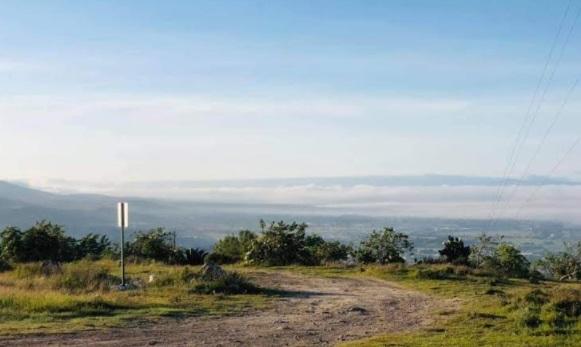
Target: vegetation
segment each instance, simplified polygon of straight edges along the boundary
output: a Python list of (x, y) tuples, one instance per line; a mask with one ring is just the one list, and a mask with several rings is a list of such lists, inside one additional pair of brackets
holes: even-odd
[(19, 262), (49, 261), (58, 262), (66, 262), (84, 258), (86, 257), (99, 258), (112, 251), (109, 240), (104, 236), (100, 236), (90, 234), (78, 240), (66, 235), (64, 230), (61, 226), (45, 221), (40, 221), (29, 229), (23, 232), (19, 229), (14, 227), (7, 227), (0, 234), (0, 256), (4, 261)]
[(444, 257), (446, 261), (456, 264), (467, 264), (470, 254), (471, 250), (469, 246), (465, 246), (463, 241), (457, 237), (449, 236), (448, 235), (448, 239), (443, 243), (443, 248), (437, 252), (441, 255), (440, 256)]
[[(82, 260), (49, 267), (39, 262), (15, 264), (13, 270), (0, 273), (0, 334), (22, 333), (44, 331), (69, 331), (88, 328), (123, 325), (131, 320), (164, 316), (180, 316), (219, 315), (240, 312), (251, 307), (258, 308), (265, 307), (273, 299), (250, 283), (244, 276), (230, 272), (228, 278), (222, 282), (206, 281), (198, 276), (198, 267), (172, 266), (157, 262), (130, 263), (127, 267), (127, 275), (133, 290), (119, 292), (116, 288), (120, 281), (118, 263), (108, 259), (97, 260)], [(230, 294), (226, 296), (213, 294)]]
[(392, 228), (386, 228), (381, 231), (373, 231), (367, 239), (362, 241), (360, 246), (356, 254), (357, 260), (363, 263), (377, 263), (381, 264), (394, 263), (404, 263), (405, 261), (404, 255), (406, 251), (411, 251), (413, 248), (413, 244), (407, 239), (409, 239), (408, 235), (397, 232)]
[(565, 244), (564, 250), (561, 252), (553, 254), (548, 254), (536, 264), (536, 267), (547, 277), (562, 281), (565, 280), (581, 280), (581, 240), (575, 245)]
[[(268, 224), (261, 222), (261, 232), (245, 230), (220, 240), (209, 255), (204, 250), (177, 248), (172, 242), (171, 234), (160, 228), (140, 232), (126, 245), (128, 254), (135, 260), (128, 265), (127, 271), (132, 290), (118, 291), (118, 263), (109, 257), (116, 254), (116, 247), (105, 237), (90, 234), (80, 239), (69, 238), (60, 226), (43, 221), (24, 231), (9, 226), (0, 233), (0, 334), (43, 330), (47, 331), (74, 330), (88, 327), (120, 325), (128, 320), (161, 316), (215, 315), (238, 312), (249, 307), (263, 307), (269, 303), (272, 293), (257, 287), (242, 274), (253, 269), (247, 265), (284, 266), (284, 270), (297, 271), (322, 276), (369, 276), (396, 282), (402, 285), (448, 301), (449, 308), (434, 312), (433, 322), (429, 327), (416, 331), (386, 335), (351, 343), (366, 346), (428, 346), (439, 345), (472, 346), (476, 344), (485, 346), (510, 345), (544, 346), (581, 344), (581, 294), (579, 266), (581, 262), (581, 243), (566, 246), (562, 252), (547, 255), (532, 266), (519, 249), (502, 238), (482, 235), (475, 244), (468, 246), (459, 238), (449, 236), (439, 253), (441, 258), (434, 264), (405, 264), (405, 256), (414, 249), (408, 236), (391, 228), (374, 231), (355, 249), (335, 241), (327, 241), (315, 234), (306, 234), (307, 224), (276, 222)], [(193, 265), (202, 263), (204, 259), (221, 263), (240, 262), (246, 265), (217, 277), (206, 277)], [(342, 265), (336, 262), (346, 259), (353, 254), (362, 265), (355, 268)], [(538, 283), (541, 274), (547, 279)], [(534, 276), (536, 281), (526, 281)]]

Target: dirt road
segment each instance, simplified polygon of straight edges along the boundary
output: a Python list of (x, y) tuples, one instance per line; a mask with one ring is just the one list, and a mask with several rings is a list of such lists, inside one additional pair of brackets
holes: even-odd
[(288, 290), (288, 295), (276, 301), (271, 309), (247, 313), (242, 316), (214, 317), (195, 317), (184, 319), (162, 319), (153, 324), (141, 324), (130, 329), (122, 328), (53, 335), (35, 335), (22, 337), (0, 338), (0, 345), (35, 346), (57, 345), (70, 346), (142, 346), (149, 345), (172, 346), (293, 346), (334, 345), (342, 341), (351, 340), (392, 332), (418, 328), (429, 323), (429, 311), (445, 304), (419, 293), (402, 289), (387, 282), (365, 278), (317, 278), (288, 273), (258, 272), (251, 275), (260, 286)]

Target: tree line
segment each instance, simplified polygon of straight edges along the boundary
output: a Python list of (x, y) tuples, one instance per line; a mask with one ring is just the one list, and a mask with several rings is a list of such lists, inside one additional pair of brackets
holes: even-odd
[[(266, 222), (260, 220), (259, 231), (243, 230), (236, 234), (226, 236), (218, 241), (210, 252), (200, 249), (174, 246), (172, 234), (161, 227), (135, 233), (133, 239), (124, 245), (128, 260), (151, 260), (180, 265), (199, 265), (205, 261), (223, 264), (242, 262), (248, 264), (268, 266), (303, 265), (309, 266), (340, 262), (351, 264), (373, 264), (404, 263), (412, 254), (414, 246), (408, 235), (388, 227), (373, 231), (356, 246), (344, 244), (338, 241), (326, 240), (319, 235), (306, 232), (308, 225), (304, 223)], [(450, 235), (443, 243), (437, 257), (414, 259), (415, 263), (431, 264), (446, 263), (483, 269), (505, 277), (538, 278), (545, 277), (560, 280), (581, 280), (581, 241), (574, 245), (568, 245), (560, 252), (549, 254), (532, 264), (517, 247), (501, 238), (482, 234), (473, 245), (466, 245), (462, 239)], [(0, 269), (9, 267), (11, 263), (44, 261), (67, 262), (85, 258), (96, 259), (107, 257), (118, 258), (119, 246), (113, 243), (105, 236), (90, 234), (78, 239), (68, 236), (62, 226), (45, 221), (41, 221), (24, 231), (14, 227), (7, 227), (0, 234)]]

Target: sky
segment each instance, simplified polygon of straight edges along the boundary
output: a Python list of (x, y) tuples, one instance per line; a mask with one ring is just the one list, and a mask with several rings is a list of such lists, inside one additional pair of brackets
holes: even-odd
[[(509, 175), (553, 175), (581, 178), (581, 147), (571, 147), (581, 133), (581, 86), (565, 98), (581, 71), (581, 23), (573, 24), (581, 6), (580, 0), (564, 1), (341, 1), (20, 1), (0, 0), (0, 179), (35, 181), (55, 179), (93, 182), (230, 179), (280, 177), (442, 174), (504, 176), (508, 159), (543, 71), (547, 71), (542, 99), (532, 107), (535, 118)], [(570, 147), (569, 155), (551, 172)]]

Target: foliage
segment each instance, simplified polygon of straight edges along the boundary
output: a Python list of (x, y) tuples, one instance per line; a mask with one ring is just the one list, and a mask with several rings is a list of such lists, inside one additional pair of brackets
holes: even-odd
[(220, 277), (220, 278), (208, 281), (200, 281), (193, 287), (192, 291), (199, 294), (218, 294), (216, 293), (232, 295), (233, 294), (256, 294), (260, 292), (260, 289), (240, 274), (235, 272), (226, 272), (225, 275)]
[(299, 225), (295, 222), (288, 224), (281, 221), (277, 223), (273, 222), (261, 232), (260, 236), (252, 242), (250, 249), (247, 254), (246, 259), (249, 263), (271, 266), (275, 266), (295, 264), (312, 265), (316, 263), (316, 260), (308, 248), (306, 248), (306, 239), (305, 232), (307, 225), (303, 223)]
[(561, 281), (566, 280), (581, 280), (581, 240), (574, 245), (566, 244), (563, 251), (558, 253), (548, 254), (537, 262), (536, 266), (541, 270), (541, 272), (550, 277)]
[(236, 235), (229, 235), (218, 241), (214, 246), (213, 251), (216, 255), (216, 257), (221, 259), (219, 263), (234, 263), (239, 262), (245, 258), (246, 254), (250, 251), (252, 244), (257, 237), (256, 234), (248, 230), (242, 230)]
[(476, 244), (472, 245), (470, 254), (469, 259), (472, 264), (476, 266), (480, 266), (484, 263), (486, 259), (493, 257), (496, 249), (498, 245), (502, 242), (504, 236), (495, 237), (486, 235), (485, 232), (478, 237)]
[(204, 259), (208, 253), (208, 252), (202, 249), (198, 248), (181, 248), (176, 251), (175, 259), (175, 263), (181, 265), (200, 265), (204, 263)]
[(359, 248), (356, 253), (358, 261), (365, 263), (378, 263), (382, 264), (391, 263), (401, 263), (405, 262), (403, 256), (406, 251), (410, 251), (413, 249), (413, 245), (408, 239), (408, 235), (397, 232), (392, 228), (385, 227), (382, 231), (373, 231), (367, 239), (362, 241)]
[(22, 234), (21, 230), (15, 227), (11, 227), (9, 226), (3, 230), (0, 234), (0, 257), (6, 260), (11, 261), (19, 261), (23, 259), (23, 255)]
[(316, 234), (311, 234), (306, 237), (305, 246), (312, 254), (318, 264), (334, 262), (347, 259), (349, 254), (353, 253), (352, 247), (345, 245), (338, 241), (325, 241), (323, 238)]
[(99, 259), (111, 250), (111, 243), (108, 238), (104, 235), (98, 235), (90, 233), (77, 241), (76, 250), (77, 258), (83, 258), (88, 257), (94, 259)]
[(171, 233), (162, 228), (155, 228), (148, 231), (138, 231), (135, 235), (134, 240), (127, 245), (127, 254), (139, 257), (161, 261), (169, 261), (172, 257), (174, 250), (171, 242), (172, 238)]
[(519, 249), (509, 243), (503, 242), (495, 249), (493, 256), (488, 257), (484, 260), (483, 267), (488, 268), (502, 275), (513, 277), (518, 277), (522, 278), (528, 276), (530, 263), (521, 253)]
[(22, 234), (22, 253), (20, 261), (41, 261), (48, 260), (60, 262), (65, 261), (72, 261), (76, 258), (75, 239), (65, 235), (65, 231), (61, 226), (45, 221), (37, 222), (38, 223)]
[(463, 241), (459, 238), (451, 236), (448, 236), (448, 238), (443, 244), (443, 249), (438, 251), (440, 256), (444, 257), (448, 262), (456, 264), (467, 264), (469, 256), (471, 251), (469, 246), (465, 246)]

